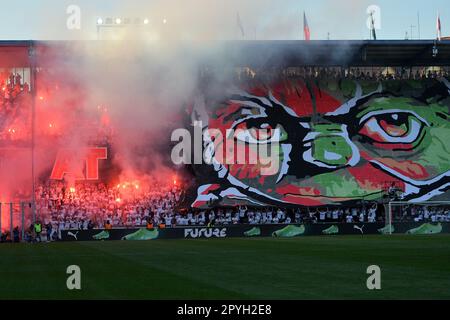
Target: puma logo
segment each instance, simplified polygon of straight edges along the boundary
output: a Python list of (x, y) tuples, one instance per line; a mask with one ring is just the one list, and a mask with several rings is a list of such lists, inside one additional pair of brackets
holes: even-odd
[(70, 236), (74, 237), (76, 241), (77, 239), (78, 241), (77, 236), (77, 235), (79, 231), (78, 230), (75, 234), (69, 231), (67, 234)]
[(364, 225), (363, 225), (360, 227), (356, 225), (353, 226), (353, 227), (361, 232), (361, 234), (364, 234), (363, 229)]

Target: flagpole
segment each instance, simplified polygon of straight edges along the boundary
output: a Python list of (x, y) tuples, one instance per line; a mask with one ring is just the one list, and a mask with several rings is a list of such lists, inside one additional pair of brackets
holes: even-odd
[(375, 28), (375, 23), (373, 15), (373, 11), (370, 12), (371, 20), (372, 29), (371, 31), (373, 40), (377, 40)]
[(441, 41), (441, 27), (440, 14), (438, 10), (437, 21), (437, 40), (440, 41)]
[(304, 40), (306, 40), (306, 28), (305, 30), (306, 26), (306, 14), (304, 10), (303, 15), (303, 32)]
[[(239, 12), (237, 12), (237, 21), (238, 35), (240, 30), (241, 34), (242, 34), (242, 40), (246, 39), (245, 38), (245, 33), (243, 25), (240, 17)], [(238, 37), (239, 39), (239, 36)]]
[(303, 40), (306, 40), (305, 26), (306, 18), (306, 14), (304, 10), (303, 13)]
[(236, 40), (239, 40), (239, 24), (238, 26), (239, 22), (238, 24), (239, 18), (239, 14), (237, 11), (236, 20)]
[(36, 210), (35, 177), (35, 142), (36, 110), (36, 85), (37, 87), (36, 74), (37, 70), (36, 69), (36, 49), (34, 43), (30, 42), (28, 50), (29, 57), (30, 61), (30, 73), (31, 95), (31, 168), (32, 190), (32, 223), (36, 222)]

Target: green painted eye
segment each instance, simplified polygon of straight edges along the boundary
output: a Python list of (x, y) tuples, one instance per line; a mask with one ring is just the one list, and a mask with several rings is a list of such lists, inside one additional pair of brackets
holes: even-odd
[(359, 121), (362, 125), (359, 133), (367, 137), (376, 142), (381, 143), (406, 144), (414, 143), (419, 137), (423, 127), (428, 123), (414, 112), (403, 110), (382, 110), (368, 113)]

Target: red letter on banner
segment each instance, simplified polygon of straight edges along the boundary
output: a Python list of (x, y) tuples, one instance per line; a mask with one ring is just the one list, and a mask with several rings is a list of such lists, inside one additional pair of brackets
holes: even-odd
[(86, 159), (86, 179), (89, 180), (98, 180), (99, 178), (99, 160), (106, 160), (107, 158), (107, 148), (103, 147), (104, 148), (90, 148), (87, 150)]
[[(62, 180), (65, 174), (74, 176), (75, 180), (98, 180), (99, 176), (99, 167), (98, 160), (103, 160), (107, 159), (107, 148), (104, 147), (100, 148), (84, 148), (82, 154), (77, 156), (77, 150), (71, 149), (63, 149), (59, 150), (50, 178), (54, 180)], [(83, 166), (85, 166), (86, 175), (83, 174)]]
[(77, 153), (72, 149), (60, 149), (58, 152), (53, 169), (51, 174), (50, 179), (57, 180), (62, 180), (65, 174), (74, 176), (75, 180), (84, 180), (84, 176), (82, 170), (83, 160), (73, 155)]

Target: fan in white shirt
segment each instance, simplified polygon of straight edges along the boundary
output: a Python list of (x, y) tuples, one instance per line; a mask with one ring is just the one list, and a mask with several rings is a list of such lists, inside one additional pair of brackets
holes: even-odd
[(353, 216), (349, 214), (346, 216), (346, 222), (348, 223), (352, 223), (353, 221)]

